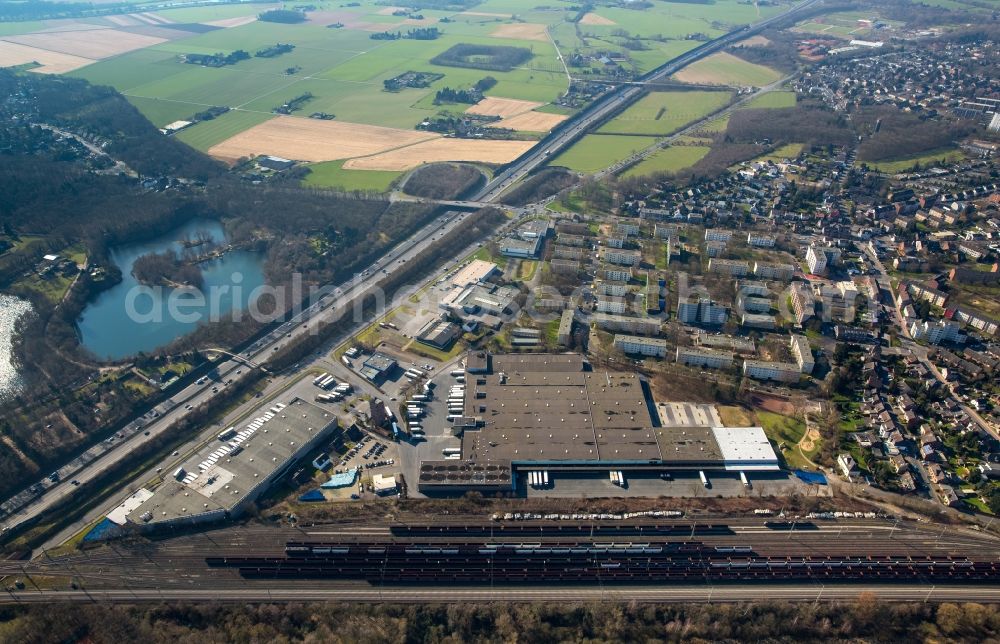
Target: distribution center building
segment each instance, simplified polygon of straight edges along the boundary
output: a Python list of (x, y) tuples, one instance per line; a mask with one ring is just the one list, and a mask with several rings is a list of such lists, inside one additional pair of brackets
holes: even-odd
[(286, 403), (274, 402), (256, 412), (254, 417), (225, 431), (186, 458), (173, 472), (164, 472), (164, 480), (143, 495), (139, 503), (127, 502), (108, 515), (111, 520), (120, 523), (126, 522), (147, 528), (167, 527), (208, 522), (235, 517), (317, 447), (333, 438), (338, 426), (337, 418), (326, 410), (296, 397)]
[(779, 470), (779, 461), (761, 427), (730, 428), (706, 426), (663, 427), (647, 385), (639, 374), (591, 369), (580, 354), (534, 354), (530, 355), (489, 355), (476, 361), (484, 367), (470, 372), (466, 382), (464, 414), (455, 420), (455, 429), (461, 432), (461, 459), (421, 461), (418, 487), (422, 493), (513, 490), (516, 470), (554, 469), (567, 471), (622, 469), (748, 470)]

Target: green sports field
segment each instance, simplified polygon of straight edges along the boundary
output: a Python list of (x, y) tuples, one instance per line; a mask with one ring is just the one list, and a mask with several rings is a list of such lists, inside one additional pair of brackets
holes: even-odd
[(673, 173), (692, 166), (709, 152), (711, 148), (707, 146), (671, 146), (648, 157), (625, 172), (623, 176), (627, 177), (642, 176), (665, 172)]
[(719, 52), (692, 64), (674, 75), (675, 79), (685, 82), (704, 84), (714, 84), (732, 86), (764, 86), (781, 79), (781, 73), (773, 69), (746, 61), (726, 52)]
[(392, 185), (403, 173), (399, 172), (356, 170), (345, 170), (342, 166), (345, 161), (341, 160), (308, 165), (310, 172), (304, 180), (303, 185), (316, 188), (328, 188), (346, 191), (365, 190), (384, 192), (388, 190)]
[(793, 91), (775, 91), (765, 93), (751, 100), (745, 107), (757, 109), (770, 108), (781, 108), (794, 107), (796, 104), (796, 93)]
[(936, 165), (943, 159), (946, 163), (959, 161), (966, 156), (962, 151), (956, 148), (942, 148), (917, 156), (900, 159), (868, 162), (868, 166), (879, 171), (889, 173), (897, 173), (909, 170), (918, 164), (922, 167), (927, 167), (931, 165)]
[(595, 172), (603, 169), (653, 144), (657, 140), (653, 137), (594, 134), (585, 136), (567, 150), (554, 159), (549, 165), (565, 167), (578, 172)]
[(242, 111), (230, 111), (212, 120), (200, 122), (179, 132), (175, 136), (182, 141), (195, 148), (204, 151), (236, 134), (275, 117), (270, 114)]
[(731, 99), (732, 93), (724, 91), (675, 91), (651, 93), (641, 99), (599, 129), (599, 133), (612, 134), (665, 135), (670, 134), (697, 120), (725, 106)]

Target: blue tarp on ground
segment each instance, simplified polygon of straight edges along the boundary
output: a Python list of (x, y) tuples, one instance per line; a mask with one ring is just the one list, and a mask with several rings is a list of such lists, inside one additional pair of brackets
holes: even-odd
[(342, 473), (332, 475), (330, 480), (320, 486), (325, 489), (334, 489), (346, 487), (352, 485), (355, 481), (358, 472), (358, 468), (354, 468)]
[(300, 502), (304, 502), (325, 501), (325, 497), (319, 489), (314, 489), (300, 496), (298, 499)]
[(92, 541), (98, 541), (113, 538), (119, 536), (124, 533), (124, 529), (120, 526), (107, 518), (105, 518), (97, 524), (83, 537), (83, 541), (87, 542)]
[(811, 472), (803, 470), (796, 470), (792, 473), (802, 481), (808, 484), (827, 485), (827, 481), (824, 474), (816, 472)]

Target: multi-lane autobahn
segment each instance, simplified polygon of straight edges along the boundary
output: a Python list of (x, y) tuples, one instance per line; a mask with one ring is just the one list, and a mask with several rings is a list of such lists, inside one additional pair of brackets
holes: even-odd
[[(98, 477), (142, 445), (162, 435), (172, 424), (215, 396), (214, 388), (228, 385), (247, 374), (254, 364), (265, 364), (270, 356), (285, 344), (315, 329), (317, 325), (351, 310), (354, 305), (376, 289), (379, 283), (469, 216), (467, 212), (447, 211), (347, 283), (325, 287), (307, 307), (259, 340), (239, 358), (232, 358), (219, 364), (212, 379), (190, 385), (146, 414), (135, 419), (107, 443), (93, 449), (87, 456), (57, 470), (56, 476), (43, 479), (0, 505), (0, 530), (6, 531), (31, 521), (77, 491), (78, 487)], [(643, 85), (629, 84), (607, 94), (543, 140), (528, 153), (500, 172), (481, 190), (464, 204), (484, 204), (494, 202), (513, 184), (566, 148), (584, 133), (641, 96)], [(820, 4), (824, 0), (805, 0), (786, 12), (704, 44), (668, 62), (640, 79), (644, 83), (656, 82), (731, 44)], [(355, 332), (365, 325), (360, 321)]]
[(472, 199), (478, 201), (494, 201), (514, 183), (551, 159), (585, 133), (642, 96), (645, 90), (644, 86), (664, 79), (693, 63), (732, 44), (762, 31), (775, 24), (812, 9), (824, 0), (806, 0), (788, 11), (745, 28), (732, 32), (689, 51), (657, 68), (639, 79), (638, 83), (625, 85), (599, 99), (560, 128), (556, 130), (501, 172)]
[[(99, 476), (146, 442), (156, 439), (174, 423), (217, 394), (218, 390), (249, 374), (252, 364), (265, 364), (270, 356), (285, 344), (314, 331), (319, 324), (353, 312), (355, 304), (377, 289), (379, 283), (404, 267), (406, 262), (417, 256), (438, 239), (470, 216), (468, 212), (448, 211), (427, 224), (412, 237), (396, 246), (374, 264), (348, 282), (323, 289), (308, 306), (260, 339), (236, 357), (219, 363), (209, 379), (191, 384), (131, 423), (103, 446), (101, 453), (86, 464), (74, 464), (59, 469), (57, 480), (46, 478), (3, 504), (4, 515), (1, 520), (5, 531), (33, 519), (63, 499), (75, 493), (78, 487)], [(289, 378), (293, 375), (283, 375), (278, 378)]]

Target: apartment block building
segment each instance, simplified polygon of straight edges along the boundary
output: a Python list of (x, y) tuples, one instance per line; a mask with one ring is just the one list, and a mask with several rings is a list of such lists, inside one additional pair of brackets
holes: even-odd
[(773, 236), (750, 232), (747, 238), (747, 245), (754, 247), (771, 248), (775, 246), (776, 242), (776, 238)]
[(706, 229), (705, 234), (705, 241), (716, 241), (729, 242), (734, 234), (732, 230), (716, 229)]
[(807, 339), (804, 336), (792, 334), (790, 341), (790, 349), (800, 369), (801, 373), (809, 374), (813, 371), (815, 364), (811, 348)]
[(743, 366), (743, 372), (745, 376), (759, 380), (767, 380), (790, 383), (798, 381), (801, 373), (800, 368), (797, 364), (756, 360), (745, 360)]
[(603, 248), (603, 257), (604, 261), (613, 264), (623, 266), (638, 266), (641, 261), (641, 252), (637, 250), (607, 248)]
[(630, 335), (616, 334), (613, 341), (613, 345), (627, 354), (635, 354), (662, 358), (666, 356), (667, 350), (667, 344), (666, 340), (658, 338), (652, 338)]
[(628, 316), (604, 313), (596, 313), (590, 318), (598, 328), (606, 331), (627, 333), (628, 334), (656, 336), (660, 330), (660, 321), (654, 318)]
[(732, 366), (734, 359), (734, 353), (693, 347), (677, 347), (675, 359), (676, 362), (690, 366), (718, 369), (724, 369)]
[(713, 258), (709, 260), (708, 267), (709, 272), (720, 274), (724, 274), (736, 277), (742, 277), (747, 275), (750, 269), (749, 262), (745, 261)]
[(753, 272), (756, 277), (763, 279), (769, 279), (787, 281), (791, 280), (794, 275), (796, 269), (794, 265), (788, 264), (783, 264), (759, 262), (755, 262)]

